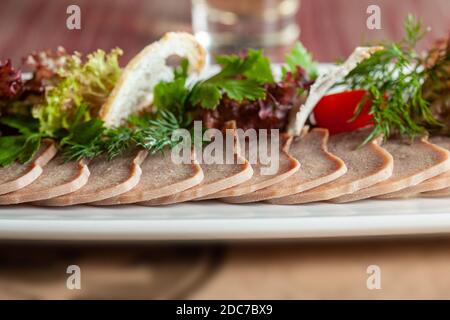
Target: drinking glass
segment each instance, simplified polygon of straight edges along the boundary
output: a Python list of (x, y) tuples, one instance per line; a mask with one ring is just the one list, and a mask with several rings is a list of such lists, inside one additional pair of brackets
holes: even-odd
[(211, 55), (237, 53), (245, 48), (263, 49), (272, 59), (279, 60), (287, 49), (297, 40), (300, 34), (300, 29), (296, 19), (300, 4), (300, 0), (192, 0), (192, 17), (193, 31), (196, 37), (208, 50)]

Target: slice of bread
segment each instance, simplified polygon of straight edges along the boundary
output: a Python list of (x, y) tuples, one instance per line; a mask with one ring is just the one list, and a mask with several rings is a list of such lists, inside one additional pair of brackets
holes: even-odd
[(119, 126), (132, 114), (137, 113), (149, 106), (153, 102), (153, 97), (152, 93), (154, 88), (159, 82), (172, 80), (173, 76), (173, 69), (166, 64), (166, 59), (172, 56), (177, 56), (189, 59), (189, 67), (191, 72), (200, 72), (204, 67), (206, 54), (205, 50), (195, 39), (191, 34), (180, 32), (171, 32), (164, 35), (162, 39), (149, 45), (145, 48), (128, 63), (116, 85), (105, 103), (102, 107), (99, 113), (99, 117), (104, 121), (106, 126), (110, 127)]

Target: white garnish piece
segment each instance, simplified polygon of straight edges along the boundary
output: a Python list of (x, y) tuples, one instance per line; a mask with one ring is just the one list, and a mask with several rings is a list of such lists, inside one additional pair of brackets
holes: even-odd
[(337, 82), (342, 79), (354, 69), (359, 63), (368, 58), (374, 53), (383, 49), (383, 47), (357, 47), (345, 62), (326, 74), (322, 74), (316, 79), (315, 83), (311, 86), (309, 94), (306, 101), (300, 108), (298, 112), (290, 119), (290, 123), (288, 125), (288, 133), (296, 136), (300, 134), (309, 116), (317, 104), (321, 99), (333, 86)]

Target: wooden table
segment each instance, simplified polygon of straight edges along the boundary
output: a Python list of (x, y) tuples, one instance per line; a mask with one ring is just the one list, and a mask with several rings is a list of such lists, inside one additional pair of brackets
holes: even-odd
[[(1, 243), (0, 248), (0, 299), (89, 299), (93, 298), (152, 299), (180, 298), (185, 299), (450, 299), (450, 238), (417, 238), (413, 239), (332, 240), (313, 242), (298, 241), (282, 242), (224, 243), (152, 244), (148, 243), (108, 244), (101, 245), (64, 243), (33, 244), (29, 243)], [(69, 265), (78, 265), (81, 269), (81, 290), (69, 290), (66, 286), (67, 277), (66, 270)], [(368, 276), (366, 272), (369, 265), (378, 265), (381, 270), (381, 290), (369, 290), (366, 285)]]
[[(446, 238), (412, 239), (327, 241), (323, 242), (300, 242), (152, 244), (146, 243), (121, 244), (25, 243), (4, 242), (0, 244), (0, 298), (246, 298), (286, 299), (335, 298), (450, 298), (450, 240)], [(90, 51), (98, 48), (109, 49), (118, 45), (125, 50), (125, 62), (145, 45), (169, 30), (190, 30), (190, 9), (188, 0), (151, 1), (147, 0), (82, 0), (2, 0), (0, 14), (0, 59), (13, 58), (16, 64), (27, 52), (64, 45), (69, 50)], [(298, 18), (302, 29), (301, 39), (319, 60), (328, 61), (347, 55), (360, 41), (378, 38), (398, 39), (401, 35), (401, 24), (406, 12), (419, 13), (426, 25), (433, 26), (431, 38), (442, 36), (450, 29), (450, 0), (406, 0), (398, 1), (376, 0), (302, 0), (302, 7)], [(370, 33), (365, 27), (367, 4), (378, 4), (382, 7), (383, 30)], [(82, 31), (70, 31), (65, 28), (66, 8), (68, 4), (79, 4), (82, 9)], [(82, 271), (82, 290), (68, 290), (66, 286), (66, 267), (74, 264), (80, 266)], [(368, 290), (366, 286), (368, 265), (378, 265), (381, 269), (381, 290)]]

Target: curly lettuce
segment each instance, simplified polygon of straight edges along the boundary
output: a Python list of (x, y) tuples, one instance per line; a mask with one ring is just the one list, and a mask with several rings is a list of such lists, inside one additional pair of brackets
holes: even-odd
[(82, 105), (86, 106), (83, 117), (85, 121), (97, 116), (99, 109), (113, 89), (121, 74), (121, 69), (119, 65), (119, 58), (122, 54), (121, 50), (117, 48), (107, 54), (103, 50), (99, 50), (87, 56), (86, 62), (82, 61), (80, 54), (77, 53), (69, 57), (65, 63), (56, 73), (62, 78), (56, 86), (48, 91), (44, 102), (33, 107), (32, 114), (40, 123), (40, 132), (44, 135), (50, 137), (57, 137), (62, 130), (68, 130), (75, 114)]

